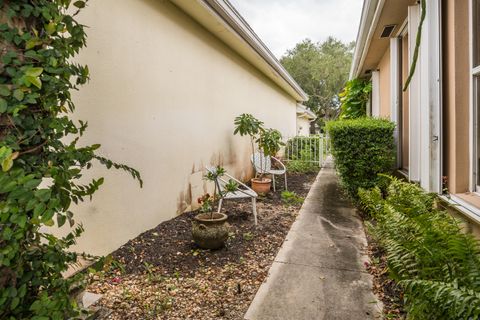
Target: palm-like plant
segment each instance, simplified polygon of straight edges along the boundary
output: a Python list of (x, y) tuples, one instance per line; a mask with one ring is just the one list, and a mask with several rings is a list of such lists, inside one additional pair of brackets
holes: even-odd
[[(262, 131), (256, 141), (265, 156), (272, 157), (276, 155), (279, 151), (285, 144), (282, 140), (282, 135), (278, 130), (270, 128)], [(262, 168), (262, 172), (260, 175), (260, 179), (262, 179), (264, 174), (265, 170), (261, 163)]]
[(218, 179), (225, 174), (225, 170), (222, 166), (217, 166), (214, 170), (208, 171), (204, 178), (209, 181), (214, 182), (214, 192), (212, 197), (208, 193), (198, 199), (198, 201), (201, 205), (200, 212), (206, 213), (210, 213), (210, 219), (214, 219), (215, 206), (217, 199), (224, 197), (228, 193), (237, 191), (239, 186), (238, 183), (231, 179), (224, 186), (224, 190), (219, 190)]
[(250, 137), (252, 150), (252, 154), (256, 153), (255, 152), (255, 147), (254, 142), (263, 131), (265, 131), (264, 126), (263, 128), (264, 123), (256, 118), (250, 114), (242, 114), (234, 119), (234, 123), (235, 127), (234, 131), (234, 135), (240, 134), (240, 136), (244, 136), (248, 135)]

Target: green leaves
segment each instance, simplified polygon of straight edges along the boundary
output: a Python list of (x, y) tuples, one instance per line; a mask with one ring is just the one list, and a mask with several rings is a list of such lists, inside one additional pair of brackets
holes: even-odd
[(8, 105), (7, 101), (4, 99), (0, 97), (0, 113), (3, 113), (7, 111)]
[(13, 165), (13, 160), (14, 160), (18, 157), (19, 153), (20, 152), (13, 152), (10, 148), (3, 146), (4, 147), (0, 147), (0, 162), (2, 169), (3, 172), (10, 170)]
[(25, 75), (33, 77), (39, 77), (43, 72), (43, 68), (35, 67), (37, 68), (32, 67), (25, 70)]
[(86, 6), (86, 2), (84, 1), (76, 1), (72, 4), (76, 7), (79, 8), (84, 8)]
[(10, 94), (11, 93), (9, 87), (5, 85), (0, 85), (0, 96), (8, 97)]
[(375, 186), (380, 179), (378, 174), (388, 174), (392, 172), (395, 164), (395, 152), (393, 132), (395, 128), (395, 124), (387, 120), (368, 118), (359, 118), (359, 119), (331, 121), (327, 123), (326, 127), (331, 139), (332, 153), (335, 159), (336, 168), (340, 176), (341, 183), (348, 193), (354, 199), (358, 198), (357, 192), (359, 188), (369, 189)]
[(264, 155), (270, 156), (274, 156), (277, 154), (281, 147), (285, 145), (282, 141), (282, 135), (278, 130), (274, 129), (266, 129), (261, 132), (257, 142)]
[(439, 210), (436, 204), (438, 200), (436, 195), (427, 193), (417, 185), (402, 181), (392, 177), (384, 178), (389, 180), (370, 190), (362, 189), (359, 193), (362, 206), (377, 222), (369, 227), (374, 236), (387, 253), (387, 259), (390, 276), (399, 282), (404, 290), (404, 298), (409, 319), (478, 319), (480, 312), (480, 244), (473, 236), (462, 231), (459, 222), (446, 212)]
[(248, 135), (252, 137), (257, 136), (260, 132), (264, 130), (263, 127), (263, 122), (257, 119), (251, 114), (242, 114), (234, 119), (234, 123), (235, 127), (234, 131), (234, 135), (239, 134), (242, 136)]
[[(126, 165), (117, 163), (97, 155), (100, 144), (79, 147), (79, 139), (88, 126), (85, 122), (72, 120), (68, 115), (75, 110), (70, 91), (87, 82), (89, 73), (88, 67), (76, 64), (74, 57), (85, 44), (86, 36), (84, 26), (75, 21), (76, 11), (71, 7), (84, 8), (87, 1), (16, 0), (12, 1), (0, 1), (0, 10), (15, 23), (0, 23), (0, 42), (4, 49), (0, 57), (0, 137), (0, 319), (76, 319), (79, 315), (79, 307), (70, 295), (72, 288), (82, 288), (82, 274), (65, 279), (62, 274), (72, 264), (77, 263), (77, 256), (70, 248), (83, 231), (81, 226), (75, 226), (74, 214), (69, 210), (71, 204), (83, 201), (84, 197), (92, 197), (103, 183), (103, 178), (95, 178), (83, 185), (78, 183), (86, 169), (90, 169), (96, 159), (106, 167), (125, 170), (141, 182), (140, 172)], [(46, 232), (48, 226), (64, 226), (68, 222), (65, 237), (60, 238)]]
[(25, 95), (24, 96), (24, 92), (20, 89), (15, 89), (13, 93), (13, 97), (19, 101), (22, 101), (23, 100)]
[(35, 68), (31, 67), (33, 68), (28, 68), (25, 70), (25, 74), (23, 78), (23, 84), (29, 87), (33, 85), (39, 89), (43, 88), (42, 87), (42, 83), (40, 79), (40, 76), (43, 72), (43, 68)]
[(316, 121), (322, 122), (322, 117), (330, 118), (334, 118), (338, 115), (339, 101), (338, 94), (342, 89), (348, 79), (348, 76), (353, 54), (354, 43), (344, 43), (332, 37), (328, 37), (324, 42), (318, 43), (313, 42), (309, 39), (304, 40), (296, 45), (293, 49), (288, 51), (281, 59), (281, 63), (299, 84), (309, 97), (305, 105), (317, 114), (320, 119)]
[(339, 95), (341, 104), (341, 108), (340, 119), (352, 119), (364, 117), (366, 116), (366, 110), (367, 104), (370, 98), (370, 95), (372, 88), (371, 82), (361, 79), (353, 79), (347, 82), (343, 90)]

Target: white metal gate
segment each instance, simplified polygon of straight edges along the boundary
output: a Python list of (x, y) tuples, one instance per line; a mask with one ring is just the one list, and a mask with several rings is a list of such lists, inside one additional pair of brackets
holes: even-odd
[(287, 162), (292, 161), (299, 161), (314, 164), (322, 167), (325, 160), (329, 152), (329, 147), (328, 138), (324, 135), (311, 135), (309, 136), (300, 136), (288, 137), (284, 139), (285, 144), (284, 155), (283, 159)]

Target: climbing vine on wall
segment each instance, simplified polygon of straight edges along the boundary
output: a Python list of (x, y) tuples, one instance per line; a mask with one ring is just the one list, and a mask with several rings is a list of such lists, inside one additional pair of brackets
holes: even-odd
[(403, 92), (407, 90), (410, 84), (415, 72), (419, 56), (420, 49), (422, 36), (422, 32), (423, 26), (426, 16), (426, 0), (420, 0), (421, 2), (421, 16), (419, 25), (417, 31), (415, 49), (414, 47), (414, 52), (412, 60), (410, 67), (408, 76), (403, 88)]
[[(75, 109), (70, 93), (88, 81), (89, 71), (87, 66), (79, 65), (72, 59), (86, 43), (85, 27), (75, 20), (75, 16), (85, 7), (87, 1), (55, 0), (0, 0), (0, 235), (0, 319), (63, 319), (77, 317), (79, 309), (71, 295), (72, 288), (77, 284), (81, 276), (64, 279), (61, 274), (73, 263), (77, 262), (77, 255), (67, 250), (82, 232), (82, 227), (75, 224), (74, 216), (70, 209), (71, 205), (91, 197), (103, 182), (103, 178), (94, 179), (85, 184), (79, 182), (84, 169), (89, 169), (95, 162), (125, 170), (142, 184), (139, 173), (130, 167), (113, 162), (96, 154), (100, 145), (80, 146), (78, 141), (87, 128), (87, 123), (73, 121), (70, 116)], [(66, 224), (70, 227), (70, 232), (61, 239), (45, 232), (45, 226), (62, 226)]]
[(347, 82), (343, 90), (339, 95), (341, 104), (340, 108), (341, 110), (339, 118), (342, 119), (353, 119), (367, 116), (367, 106), (370, 96), (372, 90), (372, 86), (371, 82), (360, 78), (355, 78)]

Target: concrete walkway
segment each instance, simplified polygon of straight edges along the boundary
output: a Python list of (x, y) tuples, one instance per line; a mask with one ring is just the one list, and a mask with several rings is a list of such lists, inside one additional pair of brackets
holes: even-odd
[(361, 221), (349, 202), (343, 198), (338, 186), (338, 181), (330, 159), (319, 174), (307, 197), (296, 221), (293, 225), (269, 272), (269, 275), (257, 293), (245, 316), (247, 320), (292, 319), (306, 320), (311, 319), (337, 319), (360, 320), (380, 318), (381, 304), (372, 292), (372, 277), (365, 271), (364, 262), (369, 260), (364, 253), (366, 239)]

